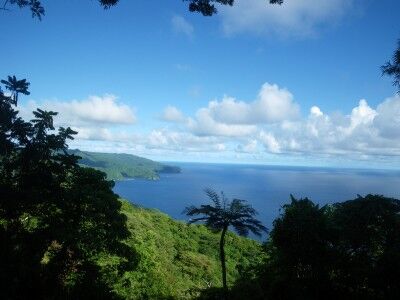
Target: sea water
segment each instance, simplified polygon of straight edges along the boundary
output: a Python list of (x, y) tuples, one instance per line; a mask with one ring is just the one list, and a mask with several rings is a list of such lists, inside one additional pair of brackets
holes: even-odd
[(290, 203), (290, 194), (297, 198), (307, 197), (316, 203), (322, 205), (354, 199), (357, 195), (378, 194), (396, 198), (400, 198), (400, 171), (386, 170), (346, 169), (271, 166), (185, 163), (173, 163), (182, 169), (181, 174), (161, 174), (160, 180), (133, 180), (117, 181), (114, 190), (117, 194), (133, 203), (150, 208), (155, 208), (166, 213), (176, 219), (185, 220), (189, 219), (182, 212), (186, 206), (210, 203), (204, 192), (204, 188), (211, 188), (218, 192), (223, 191), (228, 199), (236, 198), (246, 200), (259, 212), (258, 218), (269, 228), (271, 228), (273, 220), (279, 216), (281, 208), (284, 204)]

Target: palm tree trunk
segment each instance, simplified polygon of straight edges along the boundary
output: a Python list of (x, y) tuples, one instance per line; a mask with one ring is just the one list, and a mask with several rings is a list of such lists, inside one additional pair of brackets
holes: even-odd
[(225, 235), (228, 228), (226, 227), (224, 227), (221, 233), (220, 244), (220, 258), (222, 271), (222, 275), (223, 287), (225, 295), (226, 296), (227, 289), (226, 270), (225, 253), (224, 249), (225, 241)]

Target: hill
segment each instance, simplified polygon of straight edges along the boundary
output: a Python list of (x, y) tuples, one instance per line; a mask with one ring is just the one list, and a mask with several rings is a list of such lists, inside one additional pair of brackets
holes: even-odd
[(79, 162), (80, 165), (97, 169), (106, 173), (109, 180), (119, 180), (131, 178), (137, 178), (155, 180), (159, 179), (159, 173), (180, 173), (180, 167), (170, 166), (141, 157), (129, 154), (111, 153), (105, 153), (81, 151), (77, 149), (73, 150), (68, 151), (83, 158)]
[[(167, 215), (156, 210), (145, 209), (131, 204), (123, 200), (123, 212), (127, 216), (129, 229), (132, 234), (131, 238), (127, 241), (137, 252), (140, 259), (137, 267), (134, 271), (125, 273), (121, 278), (117, 278), (117, 282), (114, 287), (115, 291), (125, 299), (190, 299), (195, 297), (199, 291), (208, 287), (221, 287), (221, 273), (218, 250), (219, 240), (219, 234), (210, 232), (204, 225), (188, 225), (183, 222), (174, 220)], [(226, 241), (226, 247), (228, 279), (228, 283), (233, 283), (239, 276), (238, 270), (262, 259), (261, 244), (253, 240), (240, 237), (232, 233), (228, 233)], [(104, 258), (103, 267), (108, 270), (112, 269), (110, 258)]]

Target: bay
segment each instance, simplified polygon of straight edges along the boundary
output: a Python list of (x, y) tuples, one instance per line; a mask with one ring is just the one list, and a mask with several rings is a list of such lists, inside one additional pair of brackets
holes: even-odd
[(181, 213), (187, 205), (199, 205), (209, 201), (204, 193), (204, 188), (212, 188), (218, 192), (223, 191), (228, 198), (237, 198), (247, 200), (259, 213), (258, 218), (270, 229), (273, 221), (279, 215), (282, 205), (290, 203), (290, 193), (297, 198), (306, 197), (321, 205), (336, 202), (354, 199), (357, 195), (378, 194), (396, 198), (400, 198), (400, 171), (388, 170), (344, 169), (253, 165), (221, 164), (178, 163), (172, 163), (182, 168), (181, 174), (161, 174), (160, 180), (131, 180), (117, 181), (114, 190), (117, 194), (133, 203), (150, 208), (155, 208), (166, 213), (176, 219), (184, 220), (188, 218)]

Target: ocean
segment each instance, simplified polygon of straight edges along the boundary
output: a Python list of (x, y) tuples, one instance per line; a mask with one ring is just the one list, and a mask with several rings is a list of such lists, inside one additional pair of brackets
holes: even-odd
[(188, 220), (182, 212), (186, 206), (203, 204), (209, 202), (204, 192), (204, 188), (211, 188), (218, 192), (223, 191), (228, 198), (236, 198), (246, 200), (259, 212), (258, 218), (270, 229), (273, 221), (279, 215), (282, 205), (290, 203), (290, 193), (297, 198), (306, 197), (321, 205), (348, 200), (356, 198), (358, 194), (363, 196), (370, 193), (384, 195), (389, 197), (400, 198), (400, 171), (386, 170), (346, 169), (272, 166), (256, 165), (181, 163), (172, 163), (182, 168), (182, 174), (162, 174), (159, 181), (145, 180), (131, 180), (117, 181), (114, 190), (117, 194), (133, 203), (150, 208), (155, 208), (179, 220)]

